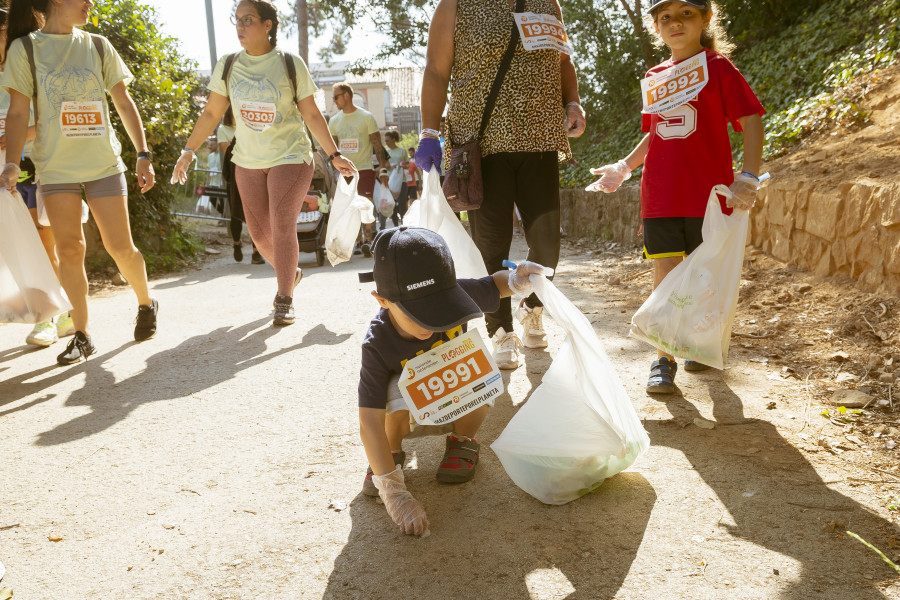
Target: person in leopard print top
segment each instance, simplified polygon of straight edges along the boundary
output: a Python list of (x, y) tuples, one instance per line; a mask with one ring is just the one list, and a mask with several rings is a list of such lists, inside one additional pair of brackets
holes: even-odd
[[(513, 205), (519, 208), (529, 249), (527, 259), (555, 269), (560, 250), (559, 163), (572, 158), (567, 137), (579, 137), (585, 129), (584, 112), (580, 104), (576, 72), (569, 55), (554, 49), (526, 50), (520, 37), (481, 143), (484, 202), (479, 210), (467, 212), (473, 238), (481, 253), (488, 272), (496, 272), (508, 258), (513, 232)], [(553, 16), (563, 22), (558, 0), (520, 0), (517, 7), (514, 0), (440, 0), (430, 26), (421, 103), (423, 130), (415, 162), (426, 173), (434, 166), (441, 169), (442, 155), (437, 131), (443, 110), (448, 107), (448, 146), (465, 144), (477, 136), (486, 101), (514, 28), (514, 13), (533, 13)], [(494, 342), (494, 357), (501, 368), (512, 369), (518, 367), (518, 352), (523, 344), (513, 331), (511, 301), (505, 298), (497, 311), (485, 315), (487, 329)], [(541, 321), (542, 305), (534, 293), (521, 302), (515, 314), (524, 327), (523, 340), (526, 347), (539, 348), (548, 345)]]

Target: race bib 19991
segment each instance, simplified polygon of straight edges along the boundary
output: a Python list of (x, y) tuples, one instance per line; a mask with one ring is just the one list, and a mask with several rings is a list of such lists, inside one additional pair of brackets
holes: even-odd
[(256, 132), (264, 132), (274, 124), (276, 115), (276, 108), (274, 103), (268, 102), (262, 102), (240, 101), (239, 106), (241, 119), (248, 128)]
[(641, 81), (643, 108), (642, 113), (656, 114), (665, 113), (681, 106), (695, 98), (708, 82), (708, 70), (705, 50), (696, 55), (677, 64), (665, 70), (647, 77)]
[(424, 425), (439, 425), (453, 421), (502, 393), (504, 389), (503, 381), (500, 373), (477, 330), (473, 330), (408, 361), (405, 365), (405, 377), (401, 375), (399, 386), (401, 393), (417, 423)]
[(100, 137), (106, 135), (106, 126), (104, 122), (103, 102), (99, 101), (69, 101), (61, 103), (60, 112), (60, 124), (62, 135), (66, 138), (77, 138)]

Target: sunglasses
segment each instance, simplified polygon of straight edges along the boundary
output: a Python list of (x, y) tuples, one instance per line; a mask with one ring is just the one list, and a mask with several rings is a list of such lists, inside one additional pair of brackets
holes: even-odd
[(348, 92), (342, 92), (340, 93), (332, 96), (333, 101), (334, 100), (336, 100)]

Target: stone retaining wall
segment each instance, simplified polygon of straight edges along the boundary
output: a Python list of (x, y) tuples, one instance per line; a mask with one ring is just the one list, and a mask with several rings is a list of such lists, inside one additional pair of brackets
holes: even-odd
[[(815, 181), (784, 177), (765, 185), (751, 214), (750, 242), (775, 258), (822, 276), (845, 276), (854, 280), (857, 287), (869, 291), (894, 294), (900, 291), (900, 181), (885, 183), (867, 179), (835, 186)], [(561, 192), (561, 225), (567, 235), (574, 237), (594, 237), (615, 241), (629, 246), (640, 247), (639, 186), (631, 184), (610, 195), (568, 188)]]

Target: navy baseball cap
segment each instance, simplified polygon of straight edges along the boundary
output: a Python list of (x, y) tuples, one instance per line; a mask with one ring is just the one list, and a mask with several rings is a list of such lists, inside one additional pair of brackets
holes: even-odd
[(401, 311), (419, 326), (432, 331), (445, 331), (482, 315), (482, 311), (467, 293), (458, 285), (453, 260), (446, 242), (439, 234), (427, 229), (416, 227), (401, 226), (380, 231), (372, 243), (374, 261), (373, 272), (359, 274), (360, 282), (375, 282), (377, 294), (396, 304)]
[(663, 5), (673, 1), (680, 2), (699, 8), (703, 9), (708, 7), (708, 1), (704, 0), (659, 0), (661, 1), (654, 2), (647, 11), (648, 14), (650, 14), (656, 9)]

